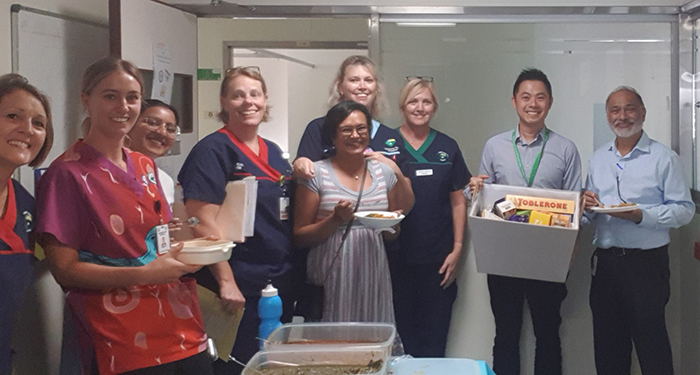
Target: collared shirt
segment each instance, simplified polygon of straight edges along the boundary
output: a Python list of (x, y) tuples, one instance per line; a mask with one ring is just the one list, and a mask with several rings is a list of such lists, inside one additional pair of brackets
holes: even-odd
[(625, 156), (621, 156), (613, 141), (596, 150), (589, 161), (586, 189), (598, 194), (600, 201), (607, 205), (622, 203), (621, 198), (628, 202), (637, 204), (642, 211), (643, 219), (639, 224), (607, 215), (586, 213), (588, 217), (595, 220), (597, 225), (594, 240), (595, 245), (602, 248), (616, 247), (650, 249), (670, 243), (669, 228), (676, 228), (688, 223), (693, 217), (695, 206), (691, 199), (690, 191), (684, 179), (681, 162), (677, 154), (665, 146), (653, 140), (644, 132), (634, 149)]
[[(532, 187), (577, 191), (581, 190), (581, 165), (579, 153), (574, 143), (550, 129), (549, 134)], [(479, 172), (490, 177), (483, 182), (515, 186), (527, 186), (518, 165), (512, 143), (512, 130), (491, 137), (484, 147)], [(516, 145), (519, 151), (526, 176), (530, 176), (533, 164), (544, 143), (544, 127), (537, 135), (533, 141), (528, 144), (522, 140), (518, 129), (516, 127)]]

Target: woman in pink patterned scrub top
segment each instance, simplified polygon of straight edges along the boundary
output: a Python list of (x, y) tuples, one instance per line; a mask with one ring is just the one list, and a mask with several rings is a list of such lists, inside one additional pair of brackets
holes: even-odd
[(210, 360), (206, 352), (206, 337), (197, 299), (195, 281), (181, 276), (200, 268), (181, 263), (174, 258), (182, 248), (181, 244), (172, 246), (169, 251), (159, 254), (155, 227), (168, 224), (171, 214), (159, 183), (157, 169), (151, 158), (123, 147), (124, 138), (134, 125), (140, 111), (143, 82), (138, 70), (132, 63), (112, 58), (105, 58), (94, 63), (86, 69), (83, 77), (81, 99), (88, 116), (85, 122), (85, 138), (76, 142), (64, 154), (54, 161), (41, 179), (37, 194), (37, 207), (41, 218), (37, 229), (54, 277), (64, 289), (75, 318), (83, 364), (83, 374), (94, 371), (94, 357), (100, 374), (211, 374)]

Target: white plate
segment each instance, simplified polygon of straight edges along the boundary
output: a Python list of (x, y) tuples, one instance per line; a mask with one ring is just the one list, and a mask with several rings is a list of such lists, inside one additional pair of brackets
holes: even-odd
[[(354, 214), (355, 216), (361, 223), (367, 227), (377, 229), (387, 229), (399, 223), (405, 216), (402, 214), (398, 214), (394, 212), (384, 211), (362, 211)], [(366, 217), (371, 214), (380, 214), (386, 216), (390, 216), (393, 218), (380, 218)]]
[(612, 213), (627, 212), (632, 211), (639, 208), (639, 206), (637, 205), (632, 205), (632, 206), (610, 207), (594, 207), (596, 206), (589, 208), (593, 211), (599, 213)]
[(184, 241), (184, 247), (176, 257), (176, 259), (183, 263), (193, 265), (208, 265), (218, 263), (230, 259), (232, 251), (231, 250), (235, 245), (232, 241), (224, 240), (219, 240), (215, 241), (200, 239), (193, 240)]

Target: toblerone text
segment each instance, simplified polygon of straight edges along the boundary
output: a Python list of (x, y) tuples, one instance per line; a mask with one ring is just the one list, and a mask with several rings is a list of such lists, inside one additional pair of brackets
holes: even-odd
[(523, 196), (511, 195), (506, 195), (506, 199), (512, 201), (519, 210), (535, 210), (571, 214), (575, 213), (575, 201), (571, 200), (567, 200), (547, 198)]

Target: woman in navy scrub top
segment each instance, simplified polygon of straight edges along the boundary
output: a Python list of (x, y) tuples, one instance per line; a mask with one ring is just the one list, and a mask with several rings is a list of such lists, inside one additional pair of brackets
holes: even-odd
[(0, 154), (0, 201), (2, 205), (2, 217), (0, 221), (0, 304), (0, 374), (10, 373), (11, 357), (11, 337), (16, 315), (21, 303), (25, 290), (32, 280), (32, 271), (35, 259), (33, 253), (34, 243), (32, 233), (35, 213), (34, 198), (16, 181), (10, 178), (17, 168), (24, 165), (35, 167), (42, 163), (51, 149), (53, 136), (50, 108), (48, 98), (42, 94), (23, 77), (15, 74), (9, 74), (0, 77)]
[[(259, 349), (258, 333), (259, 321), (256, 305), (269, 279), (278, 290), (283, 303), (282, 323), (291, 321), (294, 299), (292, 295), (291, 226), (287, 209), (289, 204), (291, 166), (282, 156), (282, 151), (276, 144), (258, 136), (258, 128), (269, 116), (266, 85), (257, 67), (238, 67), (228, 71), (222, 83), (220, 94), (221, 110), (218, 117), (225, 124), (223, 128), (207, 136), (196, 144), (187, 158), (178, 176), (183, 192), (188, 215), (200, 221), (193, 228), (195, 236), (220, 236), (214, 220), (225, 198), (225, 187), (228, 182), (254, 176), (258, 182), (256, 213), (254, 225), (254, 236), (234, 247), (231, 259), (202, 270), (196, 275), (200, 284), (219, 293), (223, 306), (230, 311), (246, 308), (231, 355), (245, 364)], [(216, 361), (213, 366), (216, 374), (238, 374), (243, 368), (233, 362)]]
[(412, 211), (401, 223), (400, 252), (397, 256), (390, 257), (397, 329), (403, 341), (406, 353), (416, 357), (444, 357), (453, 303), (456, 297), (455, 269), (461, 255), (464, 230), (466, 219), (466, 200), (461, 191), (468, 183), (470, 175), (457, 142), (448, 136), (430, 127), (430, 122), (439, 107), (431, 77), (417, 77), (408, 80), (401, 93), (400, 106), (404, 120), (399, 130), (405, 142), (409, 162), (410, 176), (415, 196), (415, 204)]
[[(372, 117), (377, 117), (385, 106), (386, 99), (383, 94), (383, 87), (376, 73), (376, 67), (373, 61), (366, 56), (354, 55), (345, 59), (341, 65), (331, 88), (329, 103), (332, 106), (344, 101), (353, 101), (364, 105), (369, 111)], [(322, 127), (325, 117), (321, 117), (311, 121), (307, 126), (299, 145), (294, 166), (294, 173), (307, 178), (313, 177), (314, 169), (313, 162), (330, 157), (335, 153), (333, 145), (322, 139)], [(401, 156), (404, 151), (402, 140), (397, 131), (382, 124), (372, 119), (369, 147), (372, 151), (376, 151), (393, 160), (403, 169), (403, 160)]]

